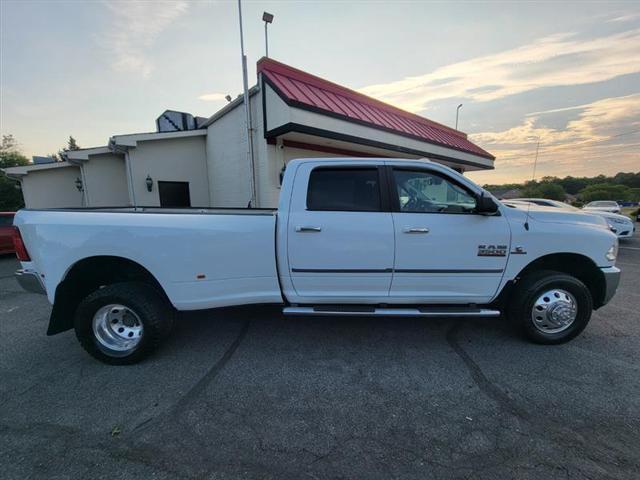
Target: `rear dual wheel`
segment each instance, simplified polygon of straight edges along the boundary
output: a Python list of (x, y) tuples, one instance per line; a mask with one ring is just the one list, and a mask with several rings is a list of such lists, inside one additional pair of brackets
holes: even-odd
[(128, 282), (108, 285), (98, 289), (86, 297), (77, 308), (74, 323), (76, 336), (85, 350), (96, 359), (109, 364), (120, 365), (137, 363), (152, 353), (171, 330), (174, 314), (172, 308), (155, 288), (147, 284), (135, 282)]

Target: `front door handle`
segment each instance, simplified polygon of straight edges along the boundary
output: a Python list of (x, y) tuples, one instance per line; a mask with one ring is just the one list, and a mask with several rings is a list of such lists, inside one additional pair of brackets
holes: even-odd
[(422, 228), (414, 227), (408, 227), (403, 229), (404, 234), (405, 233), (414, 234), (428, 234), (430, 230), (428, 228), (420, 227)]
[(295, 231), (298, 232), (321, 232), (321, 227), (313, 226), (296, 226)]

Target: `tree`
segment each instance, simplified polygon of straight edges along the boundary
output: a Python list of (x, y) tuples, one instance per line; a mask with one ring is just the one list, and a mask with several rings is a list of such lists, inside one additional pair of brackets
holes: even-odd
[(19, 152), (17, 143), (13, 136), (14, 135), (3, 135), (2, 142), (0, 146), (0, 168), (5, 168), (17, 166), (23, 166), (29, 163), (27, 158)]
[(80, 149), (80, 147), (73, 136), (69, 136), (68, 145), (65, 151), (78, 150)]
[(564, 201), (566, 197), (566, 194), (562, 186), (556, 183), (543, 183), (538, 186), (539, 197), (555, 200)]
[(628, 186), (612, 183), (597, 183), (587, 187), (582, 191), (580, 193), (582, 200), (586, 202), (600, 200), (626, 200), (630, 190)]
[(620, 172), (613, 177), (613, 181), (616, 183), (628, 186), (634, 188), (640, 188), (640, 172), (635, 173), (629, 172)]
[(640, 188), (630, 188), (627, 193), (627, 200), (634, 202), (640, 202)]
[(533, 181), (526, 182), (522, 192), (522, 197), (535, 198), (543, 198), (564, 201), (566, 197), (566, 194), (563, 188), (560, 184), (556, 183), (557, 179), (553, 177), (544, 177), (540, 183)]
[[(3, 171), (0, 171), (0, 211), (12, 211), (20, 209), (24, 206), (22, 195), (15, 180), (10, 179)], [(3, 135), (2, 142), (0, 146), (0, 169), (18, 166), (23, 166), (29, 163), (27, 158), (20, 153), (17, 142), (12, 135)]]
[(561, 178), (558, 182), (563, 188), (566, 192), (570, 194), (575, 195), (581, 190), (586, 187), (587, 183), (587, 179), (569, 176), (562, 179)]

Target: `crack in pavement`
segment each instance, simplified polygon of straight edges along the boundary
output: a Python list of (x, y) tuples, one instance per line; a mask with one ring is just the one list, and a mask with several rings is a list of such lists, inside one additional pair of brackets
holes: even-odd
[(196, 384), (191, 387), (188, 392), (184, 395), (171, 407), (166, 411), (157, 416), (146, 420), (136, 426), (132, 429), (132, 433), (141, 431), (148, 427), (155, 420), (163, 416), (167, 416), (172, 419), (179, 416), (185, 411), (185, 407), (205, 389), (218, 375), (221, 372), (232, 357), (247, 334), (251, 321), (249, 320), (244, 323), (237, 336), (221, 357)]
[(517, 404), (499, 388), (489, 380), (479, 366), (461, 346), (458, 341), (457, 335), (464, 322), (458, 320), (446, 333), (446, 339), (449, 344), (462, 360), (467, 367), (474, 381), (478, 386), (481, 391), (514, 416), (529, 422), (532, 420), (531, 415)]
[(607, 464), (619, 467), (624, 464), (630, 467), (640, 465), (637, 461), (632, 464), (625, 459), (629, 456), (614, 445), (599, 445), (573, 429), (557, 424), (553, 419), (535, 416), (519, 405), (489, 379), (478, 365), (459, 343), (457, 336), (464, 322), (459, 320), (446, 332), (446, 340), (467, 367), (472, 378), (480, 390), (500, 407), (516, 417), (526, 422), (531, 431), (564, 447), (579, 450), (586, 457), (600, 464)]

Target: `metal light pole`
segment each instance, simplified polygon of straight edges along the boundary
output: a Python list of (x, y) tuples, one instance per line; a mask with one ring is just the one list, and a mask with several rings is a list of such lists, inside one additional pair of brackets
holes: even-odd
[(458, 125), (459, 111), (463, 104), (459, 104), (457, 107), (456, 112), (456, 116), (455, 129), (458, 130)]
[(268, 24), (272, 23), (273, 21), (274, 15), (269, 13), (265, 11), (266, 12), (263, 12), (262, 20), (266, 23), (264, 24), (265, 42), (265, 56), (269, 58), (268, 41), (268, 35), (267, 30)]
[(247, 156), (249, 164), (250, 176), (250, 186), (251, 198), (249, 204), (252, 208), (256, 206), (256, 196), (254, 156), (252, 136), (252, 126), (249, 99), (249, 94), (247, 72), (247, 59), (244, 50), (243, 32), (242, 19), (241, 0), (238, 0), (239, 23), (240, 31), (240, 38), (242, 62), (244, 97), (244, 104), (246, 120), (247, 140)]

